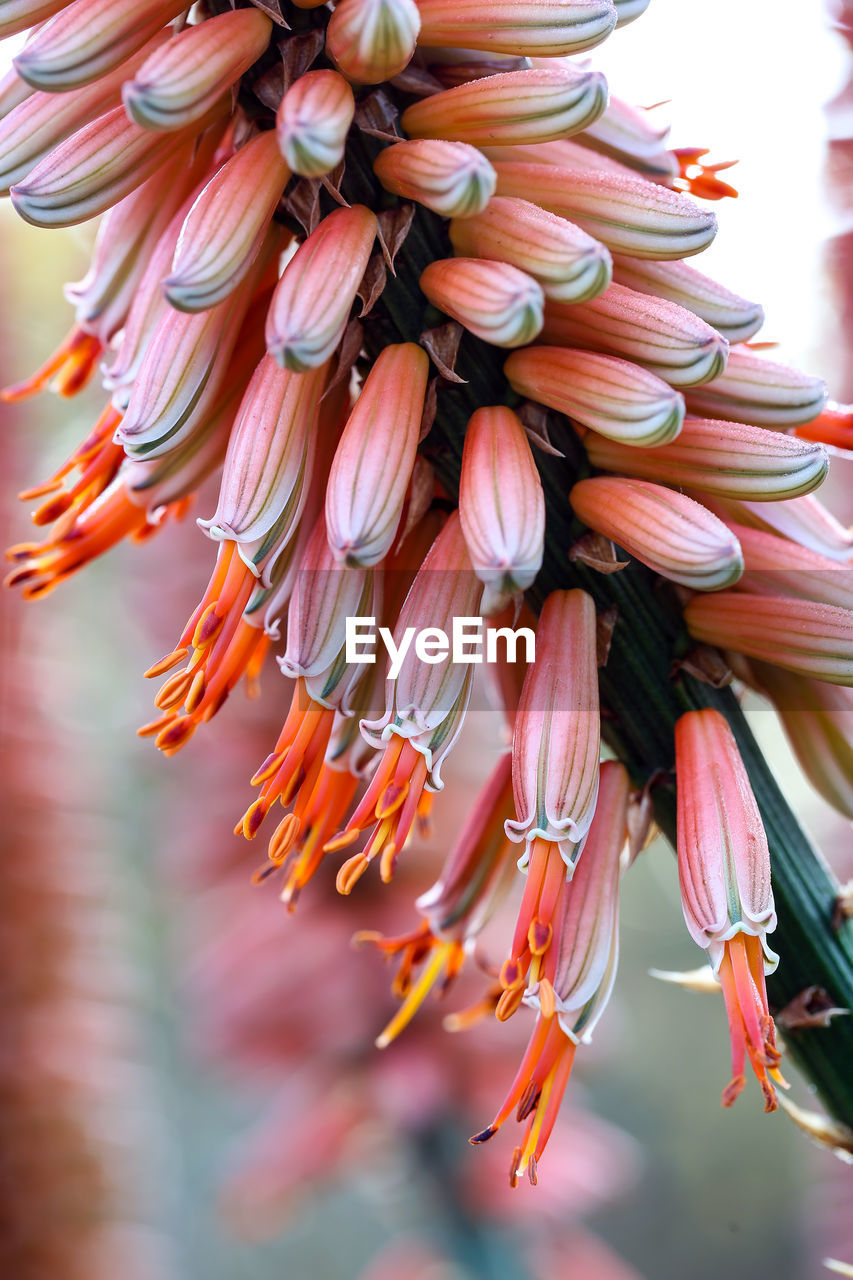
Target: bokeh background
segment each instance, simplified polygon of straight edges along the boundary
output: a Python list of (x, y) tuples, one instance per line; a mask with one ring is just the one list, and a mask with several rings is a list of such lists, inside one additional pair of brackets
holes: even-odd
[[(514, 1072), (522, 1026), (446, 1034), (433, 1007), (383, 1056), (369, 1047), (392, 1008), (381, 958), (348, 945), (360, 926), (403, 932), (417, 921), (405, 904), (427, 886), (496, 750), (493, 720), (476, 711), (454, 756), (431, 839), (419, 843), (392, 895), (371, 888), (338, 900), (322, 877), (289, 917), (270, 888), (249, 883), (257, 855), (229, 834), (247, 799), (247, 779), (278, 729), (290, 694), (272, 667), (256, 703), (236, 694), (221, 715), (174, 760), (166, 761), (132, 733), (152, 712), (142, 670), (171, 645), (209, 576), (213, 552), (190, 520), (141, 547), (123, 546), (38, 604), (0, 596), (0, 708), (3, 718), (0, 1010), (6, 1029), (0, 1062), (0, 1274), (16, 1280), (277, 1280), (283, 1276), (329, 1280), (539, 1280), (712, 1280), (817, 1280), (825, 1254), (853, 1260), (853, 1171), (808, 1144), (781, 1112), (765, 1118), (753, 1088), (727, 1113), (718, 1104), (729, 1066), (723, 1002), (653, 982), (648, 968), (691, 969), (703, 959), (683, 930), (672, 852), (659, 841), (638, 860), (624, 886), (623, 957), (613, 1003), (590, 1051), (581, 1056), (558, 1141), (542, 1163), (540, 1187), (505, 1188), (510, 1139), (475, 1152), (464, 1139), (489, 1119)], [(853, 105), (848, 105), (849, 52), (820, 5), (793, 0), (654, 0), (644, 18), (616, 35), (596, 57), (617, 95), (670, 116), (673, 145), (709, 145), (715, 159), (739, 159), (733, 178), (742, 196), (719, 207), (721, 233), (699, 266), (766, 307), (765, 339), (779, 341), (779, 357), (824, 375), (838, 398), (853, 397), (849, 351), (853, 272), (847, 272), (853, 223)], [(92, 228), (49, 234), (22, 225), (7, 206), (0, 211), (0, 380), (15, 381), (47, 355), (71, 323), (59, 284), (84, 275)], [(101, 406), (95, 389), (68, 403), (49, 397), (2, 411), (2, 528), (6, 544), (30, 536), (15, 491), (49, 474), (86, 432)], [(797, 770), (772, 713), (755, 700), (750, 716), (795, 808), (842, 878), (853, 875), (850, 826), (814, 797)], [(836, 459), (830, 483), (835, 511), (853, 522), (850, 464)], [(447, 1010), (477, 997), (465, 984), (447, 997)], [(810, 1106), (807, 1084), (794, 1078), (793, 1097)], [(192, 516), (214, 508), (208, 492)]]

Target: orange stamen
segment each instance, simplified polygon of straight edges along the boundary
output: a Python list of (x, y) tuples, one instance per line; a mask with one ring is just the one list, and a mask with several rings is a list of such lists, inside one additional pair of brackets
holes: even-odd
[(103, 347), (99, 339), (75, 325), (51, 357), (27, 380), (10, 386), (0, 391), (0, 399), (9, 402), (16, 402), (30, 397), (43, 390), (55, 379), (54, 388), (61, 396), (68, 397), (73, 396), (85, 386), (94, 372)]

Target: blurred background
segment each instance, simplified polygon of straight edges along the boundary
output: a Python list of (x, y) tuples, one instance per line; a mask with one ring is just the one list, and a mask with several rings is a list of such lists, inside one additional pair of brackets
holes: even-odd
[[(808, 1144), (781, 1112), (766, 1118), (751, 1087), (731, 1112), (718, 1106), (730, 1065), (723, 1002), (653, 982), (647, 969), (691, 969), (703, 960), (683, 929), (672, 851), (659, 841), (642, 856), (625, 882), (621, 966), (612, 1007), (579, 1065), (537, 1188), (506, 1186), (510, 1139), (474, 1151), (465, 1139), (492, 1116), (514, 1073), (527, 1026), (486, 1024), (452, 1036), (441, 1030), (441, 1014), (478, 997), (464, 982), (381, 1055), (370, 1046), (392, 1011), (389, 971), (375, 952), (349, 948), (355, 928), (403, 932), (417, 923), (408, 903), (428, 885), (496, 751), (493, 720), (476, 711), (454, 756), (431, 838), (418, 844), (390, 895), (366, 883), (347, 900), (321, 875), (289, 917), (273, 889), (249, 883), (258, 853), (229, 834), (248, 799), (247, 779), (277, 733), (291, 695), (270, 667), (258, 702), (238, 695), (187, 751), (167, 762), (133, 732), (152, 712), (142, 670), (171, 646), (209, 577), (213, 552), (192, 523), (216, 504), (209, 492), (189, 519), (141, 547), (124, 545), (38, 604), (0, 595), (0, 709), (3, 719), (0, 1010), (7, 1029), (0, 1055), (0, 1274), (19, 1280), (277, 1280), (285, 1275), (323, 1280), (545, 1280), (711, 1280), (723, 1271), (734, 1280), (817, 1280), (826, 1254), (853, 1260), (852, 1171)], [(767, 308), (763, 338), (780, 342), (778, 357), (825, 376), (836, 398), (853, 397), (846, 338), (853, 293), (850, 56), (827, 11), (792, 0), (654, 0), (644, 18), (613, 37), (596, 57), (617, 95), (670, 116), (673, 146), (708, 145), (715, 159), (737, 159), (738, 200), (718, 206), (722, 230), (699, 267)], [(26, 226), (2, 207), (0, 381), (17, 381), (48, 355), (71, 323), (59, 284), (85, 274), (91, 227), (51, 235)], [(15, 492), (47, 475), (87, 432), (101, 407), (96, 388), (69, 402), (49, 396), (3, 412), (2, 527), (6, 545), (30, 536)], [(853, 875), (849, 826), (808, 790), (771, 714), (756, 699), (751, 718), (795, 809), (842, 879)], [(830, 482), (834, 511), (853, 522), (850, 464), (836, 458)], [(808, 1086), (794, 1079), (793, 1097), (809, 1106)]]

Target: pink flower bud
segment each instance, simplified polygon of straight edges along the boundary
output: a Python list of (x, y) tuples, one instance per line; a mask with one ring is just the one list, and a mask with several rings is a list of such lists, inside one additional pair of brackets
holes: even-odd
[(0, 39), (17, 34), (51, 17), (68, 4), (68, 0), (4, 0), (0, 10)]
[(374, 171), (384, 187), (394, 194), (417, 201), (443, 217), (464, 218), (480, 213), (486, 206), (495, 189), (496, 177), (492, 166), (479, 150), (465, 143), (428, 139), (397, 142), (381, 151), (374, 162)]
[(519, 393), (566, 414), (597, 433), (630, 446), (655, 447), (673, 440), (681, 430), (684, 414), (684, 403), (681, 395), (661, 379), (641, 367), (613, 357), (555, 347), (536, 346), (513, 353), (505, 363), (504, 371), (513, 389)]
[(614, 158), (627, 167), (633, 168), (657, 180), (670, 184), (680, 173), (678, 159), (665, 145), (670, 126), (655, 124), (649, 112), (635, 107), (611, 95), (604, 113), (578, 139), (579, 143)]
[(689, 311), (675, 304), (613, 284), (603, 295), (580, 305), (552, 302), (547, 304), (543, 340), (556, 345), (583, 347), (634, 361), (674, 386), (690, 386), (719, 376), (726, 367), (728, 343), (717, 331)]
[(163, 283), (167, 299), (178, 311), (197, 312), (214, 306), (229, 296), (245, 277), (258, 255), (290, 173), (278, 150), (274, 133), (268, 131), (255, 136), (218, 170), (199, 194), (187, 215), (177, 241), (171, 272)]
[(678, 792), (677, 846), (682, 902), (687, 928), (696, 943), (705, 950), (723, 985), (732, 1036), (733, 1078), (722, 1099), (729, 1106), (744, 1085), (743, 1070), (747, 1051), (764, 1093), (768, 1111), (776, 1106), (775, 1093), (767, 1075), (779, 1066), (769, 1014), (763, 974), (774, 971), (779, 959), (767, 946), (766, 935), (775, 928), (776, 920), (771, 886), (769, 852), (761, 817), (735, 739), (724, 717), (714, 709), (687, 712), (676, 724), (675, 737)]
[(478, 259), (456, 258), (433, 261), (427, 265), (420, 277), (420, 287), (431, 303), (458, 321), (477, 336), (495, 345), (509, 348), (525, 345), (537, 336), (542, 327), (544, 298), (540, 285), (530, 276), (508, 264)]
[(545, 507), (542, 486), (522, 423), (510, 409), (500, 406), (479, 409), (471, 416), (465, 433), (459, 495), (459, 512), (466, 544), (476, 574), (486, 588), (482, 605), (483, 614), (492, 615), (532, 584), (542, 563), (544, 551)]
[(741, 498), (768, 503), (810, 492), (822, 483), (828, 471), (828, 457), (823, 447), (760, 428), (737, 423), (687, 418), (677, 439), (660, 447), (646, 450), (627, 446), (593, 433), (584, 438), (584, 444), (591, 462), (598, 468), (681, 487), (693, 488), (725, 498)]
[(706, 386), (686, 394), (688, 412), (707, 417), (721, 417), (763, 426), (780, 428), (794, 426), (811, 421), (820, 413), (826, 402), (826, 386), (822, 380), (789, 367), (766, 360), (763, 355), (742, 346), (732, 350), (725, 371)]
[(754, 528), (767, 530), (835, 560), (849, 562), (853, 556), (853, 529), (844, 527), (815, 495), (808, 494), (796, 498), (769, 503), (728, 499), (717, 502), (715, 509), (722, 517)]
[(760, 329), (765, 319), (762, 306), (739, 296), (684, 262), (655, 262), (619, 255), (614, 258), (613, 281), (637, 292), (666, 299), (688, 309), (712, 326), (732, 344), (746, 342)]
[(364, 205), (336, 209), (327, 216), (301, 246), (285, 268), (272, 300), (267, 323), (267, 349), (282, 366), (297, 372), (323, 364), (335, 350), (343, 334), (356, 293), (367, 264), (378, 226), (375, 214)]
[(226, 107), (222, 102), (205, 120), (186, 130), (162, 135), (143, 130), (129, 121), (123, 107), (119, 106), (80, 129), (43, 158), (11, 192), (13, 204), (23, 218), (34, 225), (48, 227), (68, 226), (87, 220), (106, 210), (138, 187), (183, 146), (186, 140), (215, 121)]
[(18, 74), (13, 66), (0, 79), (0, 119), (4, 119), (13, 110), (33, 94), (34, 90)]
[(592, 599), (586, 592), (577, 589), (552, 592), (545, 601), (537, 628), (536, 661), (527, 670), (513, 734), (513, 777), (516, 817), (505, 825), (509, 839), (526, 845), (518, 866), (526, 867), (532, 842), (540, 840), (556, 843), (570, 875), (582, 850), (595, 811), (599, 776), (600, 727), (596, 651), (596, 610)]
[(506, 262), (526, 272), (540, 283), (547, 298), (568, 303), (583, 302), (603, 292), (610, 283), (611, 261), (608, 249), (566, 220), (527, 201), (496, 196), (480, 214), (454, 219), (449, 229), (455, 253), (459, 255)]
[(529, 199), (575, 223), (606, 245), (611, 251), (634, 257), (666, 260), (685, 257), (703, 250), (715, 236), (717, 226), (715, 216), (679, 193), (630, 174), (599, 172), (508, 159), (493, 161), (498, 178), (498, 195)]
[(853, 610), (853, 567), (839, 562), (790, 540), (772, 533), (729, 522), (729, 526), (740, 542), (744, 554), (745, 572), (739, 586), (750, 593), (776, 596), (789, 594)]
[(179, 0), (136, 0), (130, 7), (126, 0), (74, 0), (67, 4), (33, 36), (14, 61), (20, 75), (35, 88), (53, 92), (62, 92), (90, 83), (119, 65), (140, 49), (168, 23), (177, 17), (187, 6)]
[(331, 550), (337, 562), (365, 567), (378, 564), (389, 552), (397, 532), (415, 460), (423, 412), (429, 366), (427, 354), (413, 342), (385, 347), (372, 367), (344, 429), (333, 460), (326, 490), (326, 524)]
[(336, 72), (329, 70), (310, 71), (295, 81), (282, 98), (276, 117), (276, 134), (280, 150), (291, 170), (303, 176), (318, 177), (330, 172), (343, 158), (347, 135), (354, 116), (355, 100), (349, 84)]
[(685, 495), (645, 481), (607, 477), (596, 477), (580, 481), (570, 492), (569, 501), (577, 517), (590, 528), (609, 538), (663, 577), (697, 591), (714, 591), (733, 585), (743, 573), (743, 559), (737, 537), (716, 516)]
[[(606, 83), (600, 73), (567, 69), (535, 69), (507, 72), (474, 81), (420, 100), (406, 110), (401, 119), (402, 128), (412, 138), (441, 138), (446, 140), (498, 146), (557, 139), (584, 128), (601, 113), (606, 102)], [(523, 198), (529, 198), (532, 190), (528, 187)], [(500, 192), (514, 195), (522, 192)]]
[(754, 595), (745, 592), (727, 591), (711, 595), (694, 597), (685, 608), (685, 621), (692, 635), (700, 641), (773, 664), (790, 671), (834, 684), (853, 686), (853, 611), (835, 606), (791, 597)]
[(339, 0), (328, 24), (326, 36), (326, 52), (346, 78), (358, 83), (375, 84), (392, 78), (406, 67), (414, 54), (420, 26), (420, 16), (414, 0)]
[(491, 0), (485, 5), (474, 0), (419, 0), (421, 23), (420, 44), (426, 46), (471, 49), (525, 56), (559, 56), (577, 53), (598, 44), (608, 36), (615, 26), (616, 16), (611, 0), (534, 0), (521, 6), (510, 0)]
[(135, 75), (124, 84), (123, 99), (129, 116), (143, 128), (166, 130), (179, 129), (201, 118), (239, 79), (266, 50), (272, 27), (271, 20), (257, 9), (249, 8), (220, 14), (185, 29), (149, 57)]

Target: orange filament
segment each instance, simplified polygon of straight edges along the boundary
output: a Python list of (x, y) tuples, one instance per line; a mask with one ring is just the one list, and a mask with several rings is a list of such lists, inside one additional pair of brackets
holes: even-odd
[[(510, 955), (501, 970), (501, 982), (506, 992), (514, 991), (522, 984), (529, 965), (531, 982), (539, 981), (543, 976), (552, 981), (555, 975), (559, 946), (560, 923), (563, 915), (561, 907), (566, 885), (566, 866), (555, 843), (537, 838), (532, 842), (524, 891), (515, 926)], [(508, 999), (500, 1005), (500, 1015), (507, 1016), (519, 1006)]]
[(761, 939), (740, 932), (726, 944), (719, 972), (729, 1022), (732, 1056), (732, 1079), (722, 1095), (723, 1106), (731, 1106), (745, 1086), (745, 1063), (747, 1057), (763, 1091), (766, 1111), (776, 1110), (778, 1104), (772, 1080), (786, 1088), (786, 1083), (778, 1070), (781, 1056), (776, 1046), (774, 1024), (768, 1010)]
[(415, 819), (420, 812), (428, 771), (426, 759), (408, 740), (394, 734), (386, 747), (380, 764), (364, 796), (351, 817), (348, 827), (325, 845), (326, 851), (333, 852), (352, 844), (362, 832), (372, 828), (369, 840), (363, 851), (350, 859), (341, 868), (337, 883), (338, 891), (347, 895), (375, 857), (379, 856), (382, 882), (388, 883), (393, 876), (397, 858), (410, 834)]
[(701, 148), (676, 148), (673, 153), (679, 164), (681, 178), (675, 182), (680, 189), (688, 191), (695, 196), (709, 200), (717, 200), (729, 197), (735, 198), (738, 194), (737, 190), (715, 176), (720, 172), (732, 167), (737, 161), (720, 162), (713, 164), (704, 164), (701, 159), (708, 154), (708, 150)]
[(87, 384), (94, 372), (103, 349), (101, 340), (75, 325), (48, 361), (27, 380), (10, 386), (0, 391), (0, 399), (10, 402), (16, 402), (30, 397), (45, 389), (52, 381), (54, 391), (65, 397), (72, 397)]
[[(20, 500), (29, 501), (41, 498), (46, 499), (32, 515), (33, 522), (40, 527), (66, 516), (70, 525), (112, 482), (124, 457), (123, 449), (112, 440), (122, 418), (121, 414), (109, 404), (102, 413), (89, 435), (47, 481), (18, 494)], [(81, 473), (70, 489), (64, 489), (62, 481), (76, 467)]]
[[(425, 920), (418, 928), (403, 936), (387, 938), (372, 932), (362, 932), (355, 935), (354, 943), (370, 943), (390, 957), (400, 955), (400, 962), (392, 987), (393, 994), (404, 1003), (376, 1040), (377, 1048), (386, 1048), (411, 1021), (438, 980), (442, 977), (440, 995), (444, 995), (464, 964), (465, 953), (463, 944), (457, 940), (440, 940), (433, 933)], [(419, 965), (424, 965), (418, 977), (414, 979), (414, 971)]]
[(504, 1101), (492, 1123), (469, 1140), (473, 1144), (480, 1144), (491, 1139), (515, 1109), (517, 1121), (528, 1121), (523, 1143), (514, 1150), (510, 1171), (510, 1184), (515, 1187), (519, 1176), (526, 1169), (530, 1182), (535, 1185), (538, 1165), (554, 1127), (573, 1064), (576, 1045), (563, 1031), (553, 1015), (549, 1016), (543, 1010), (538, 1016), (521, 1064)]

